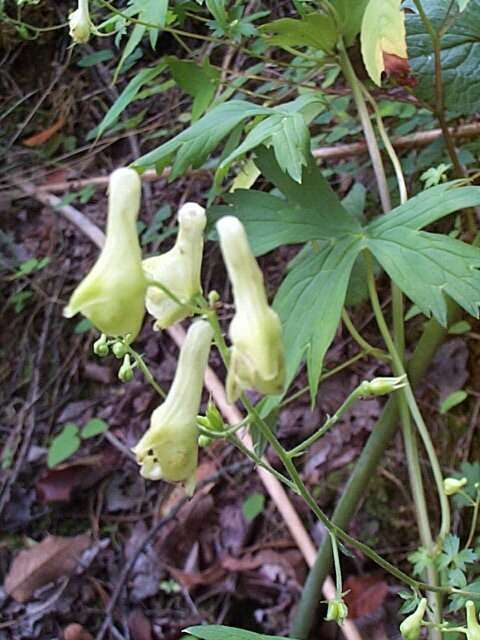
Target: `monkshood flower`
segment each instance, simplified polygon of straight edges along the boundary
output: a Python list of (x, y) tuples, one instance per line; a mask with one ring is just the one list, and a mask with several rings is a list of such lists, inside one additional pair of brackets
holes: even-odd
[(480, 640), (480, 625), (477, 618), (476, 609), (475, 605), (473, 601), (468, 601), (466, 604), (467, 630), (466, 637), (467, 635), (467, 640)]
[[(143, 260), (143, 267), (147, 280), (160, 284), (164, 289), (150, 285), (147, 290), (146, 301), (147, 310), (156, 320), (153, 328), (164, 329), (191, 315), (191, 311), (185, 305), (191, 301), (193, 297), (202, 293), (201, 280), (201, 266), (203, 254), (203, 233), (206, 223), (205, 209), (195, 203), (186, 203), (180, 209), (178, 214), (179, 230), (175, 244), (172, 249), (164, 254)], [(175, 295), (176, 301), (169, 293)]]
[(181, 350), (173, 383), (165, 400), (152, 414), (150, 427), (132, 450), (141, 466), (140, 474), (147, 479), (183, 483), (188, 495), (192, 495), (195, 487), (198, 452), (198, 440), (197, 415), (199, 411), (204, 374), (207, 364), (213, 332), (208, 322), (200, 320), (191, 324)]
[(87, 43), (94, 28), (90, 19), (89, 8), (89, 4), (88, 0), (78, 0), (78, 7), (76, 10), (69, 14), (69, 32), (72, 39), (75, 43)]
[(136, 221), (140, 206), (141, 183), (138, 174), (133, 169), (123, 168), (113, 172), (110, 177), (108, 191), (108, 215), (105, 244), (96, 262), (91, 270), (74, 291), (63, 315), (68, 318), (80, 312), (90, 320), (96, 328), (106, 335), (114, 337), (127, 337), (131, 341), (138, 335), (143, 321), (146, 282), (142, 267), (141, 254), (136, 227)]
[(232, 344), (226, 385), (229, 402), (235, 402), (243, 389), (254, 389), (264, 394), (279, 394), (283, 391), (285, 380), (284, 354), (281, 324), (278, 316), (271, 308), (268, 303), (262, 274), (253, 255), (243, 226), (239, 220), (231, 215), (218, 220), (217, 227), (222, 253), (233, 288), (233, 294), (235, 305), (235, 314), (229, 328), (229, 336)]
[(403, 621), (400, 626), (400, 631), (401, 635), (404, 640), (418, 640), (420, 636), (423, 619), (426, 611), (427, 603), (426, 598), (423, 598), (414, 612)]

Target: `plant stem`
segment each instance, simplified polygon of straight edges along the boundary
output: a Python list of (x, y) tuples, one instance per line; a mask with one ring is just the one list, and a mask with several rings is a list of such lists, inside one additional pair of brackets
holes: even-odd
[(124, 345), (128, 352), (134, 359), (139, 369), (143, 374), (147, 381), (162, 398), (165, 398), (167, 394), (162, 388), (156, 381), (153, 376), (149, 368), (145, 362), (140, 354), (134, 350), (131, 346), (124, 342)]
[(344, 307), (342, 310), (342, 319), (348, 331), (353, 339), (365, 353), (374, 357), (379, 360), (384, 361), (390, 360), (390, 356), (383, 351), (369, 344), (361, 335), (357, 330), (349, 316), (347, 311)]
[(330, 416), (319, 429), (297, 446), (287, 452), (287, 455), (291, 458), (295, 457), (299, 455), (320, 438), (332, 427), (336, 424), (340, 418), (362, 395), (361, 390), (361, 385), (353, 390), (334, 415)]
[(480, 493), (477, 489), (477, 497), (474, 506), (469, 534), (465, 547), (466, 548), (470, 547), (473, 541), (476, 529), (478, 518), (480, 503)]
[(342, 597), (343, 588), (343, 584), (341, 568), (339, 554), (338, 545), (336, 537), (333, 533), (330, 533), (330, 537), (332, 548), (332, 553), (334, 564), (335, 573), (336, 581), (336, 595), (338, 598)]

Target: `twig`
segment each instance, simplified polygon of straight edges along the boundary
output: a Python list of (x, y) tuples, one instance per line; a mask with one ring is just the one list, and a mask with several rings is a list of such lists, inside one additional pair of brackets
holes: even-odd
[[(317, 553), (315, 546), (305, 528), (280, 482), (267, 471), (261, 467), (257, 467), (257, 472), (268, 493), (282, 516), (291, 534), (310, 568), (314, 565)], [(233, 425), (242, 421), (242, 416), (236, 407), (228, 403), (224, 387), (212, 369), (208, 368), (205, 375), (205, 385), (212, 395), (219, 410), (229, 423)], [(81, 212), (70, 206), (58, 206), (54, 209), (74, 224), (98, 246), (103, 246), (105, 239), (103, 232), (86, 218)], [(134, 563), (130, 560), (122, 572), (107, 609), (107, 616), (95, 640), (102, 640), (110, 624), (113, 610)], [(346, 640), (363, 640), (353, 622), (347, 619), (341, 628)], [(322, 589), (324, 596), (328, 599), (334, 598), (336, 593), (335, 586), (331, 577), (327, 576)], [(179, 326), (170, 327), (168, 332), (174, 341), (180, 346), (185, 338), (185, 331)], [(143, 541), (139, 553), (149, 541), (153, 539), (167, 518), (169, 522), (175, 515), (170, 514), (153, 528)], [(252, 448), (252, 442), (248, 432), (244, 431), (242, 441), (247, 447)], [(51, 194), (45, 193), (43, 203), (52, 205), (52, 199), (59, 201)], [(37, 193), (29, 191), (29, 195), (40, 200)], [(27, 193), (24, 184), (17, 185)], [(203, 482), (198, 484), (203, 487)]]
[[(108, 184), (109, 176), (98, 176), (79, 180), (69, 180), (36, 186), (34, 198), (48, 192), (52, 193), (56, 192), (73, 191), (79, 190), (87, 186), (104, 187)], [(319, 160), (344, 159), (367, 153), (367, 145), (363, 142), (334, 145), (313, 150), (313, 156)], [(393, 146), (399, 149), (424, 147), (443, 136), (443, 131), (439, 128), (428, 131), (420, 132), (392, 139)], [(449, 128), (449, 132), (454, 139), (469, 138), (474, 138), (480, 135), (480, 121)], [(147, 170), (141, 176), (144, 181), (154, 181), (167, 178), (171, 175), (171, 169), (168, 167), (158, 175), (154, 170)], [(206, 174), (206, 170), (194, 170), (193, 174)]]

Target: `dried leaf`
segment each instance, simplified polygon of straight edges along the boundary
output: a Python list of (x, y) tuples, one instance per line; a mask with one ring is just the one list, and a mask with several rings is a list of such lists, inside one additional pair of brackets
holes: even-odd
[(46, 142), (58, 131), (64, 126), (65, 122), (65, 118), (62, 114), (55, 123), (46, 129), (33, 135), (30, 137), (22, 141), (25, 146), (32, 147), (40, 146)]
[(18, 602), (25, 602), (29, 600), (37, 589), (63, 576), (71, 574), (77, 566), (80, 555), (85, 551), (90, 544), (90, 537), (87, 533), (72, 537), (66, 537), (48, 536), (41, 542), (29, 549), (21, 551), (14, 559), (4, 583), (4, 588), (7, 593)]
[(354, 619), (362, 617), (372, 613), (381, 607), (388, 593), (389, 589), (388, 584), (378, 575), (366, 575), (364, 576), (349, 576), (345, 582), (345, 591), (349, 592), (345, 595), (345, 600), (349, 610), (350, 617)]
[(73, 492), (80, 489), (87, 489), (91, 487), (117, 468), (121, 457), (117, 451), (109, 447), (97, 455), (81, 458), (71, 463), (60, 465), (54, 469), (49, 470), (36, 483), (37, 496), (42, 503), (60, 502), (67, 502), (71, 500)]
[(72, 623), (65, 628), (63, 632), (63, 636), (64, 640), (93, 640), (93, 636), (87, 631), (86, 631), (82, 625), (76, 623)]
[(132, 640), (152, 640), (152, 632), (151, 623), (140, 608), (136, 608), (128, 615), (128, 626)]

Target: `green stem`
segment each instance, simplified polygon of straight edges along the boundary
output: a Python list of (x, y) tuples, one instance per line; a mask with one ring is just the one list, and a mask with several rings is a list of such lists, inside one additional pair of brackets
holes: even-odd
[(336, 424), (341, 417), (356, 401), (362, 397), (361, 386), (360, 384), (358, 387), (353, 390), (334, 415), (330, 416), (320, 428), (314, 433), (297, 446), (287, 452), (287, 455), (291, 458), (295, 457), (301, 454), (310, 446), (320, 438), (332, 427)]
[(338, 545), (336, 537), (333, 533), (330, 533), (330, 537), (332, 548), (332, 553), (334, 564), (335, 573), (336, 581), (336, 594), (337, 598), (341, 598), (343, 591), (343, 584), (341, 568), (339, 554)]
[(477, 498), (475, 502), (469, 534), (467, 541), (464, 548), (469, 548), (473, 541), (476, 529), (479, 511), (480, 503), (480, 495), (477, 489)]
[(390, 356), (383, 351), (369, 344), (361, 335), (357, 330), (349, 316), (345, 308), (342, 308), (342, 320), (344, 323), (353, 340), (358, 344), (363, 351), (379, 360), (384, 361), (390, 360)]
[(155, 380), (149, 368), (146, 364), (141, 355), (137, 352), (129, 345), (124, 341), (124, 345), (128, 352), (134, 359), (139, 369), (143, 374), (147, 381), (162, 398), (165, 398), (167, 394), (162, 388)]

